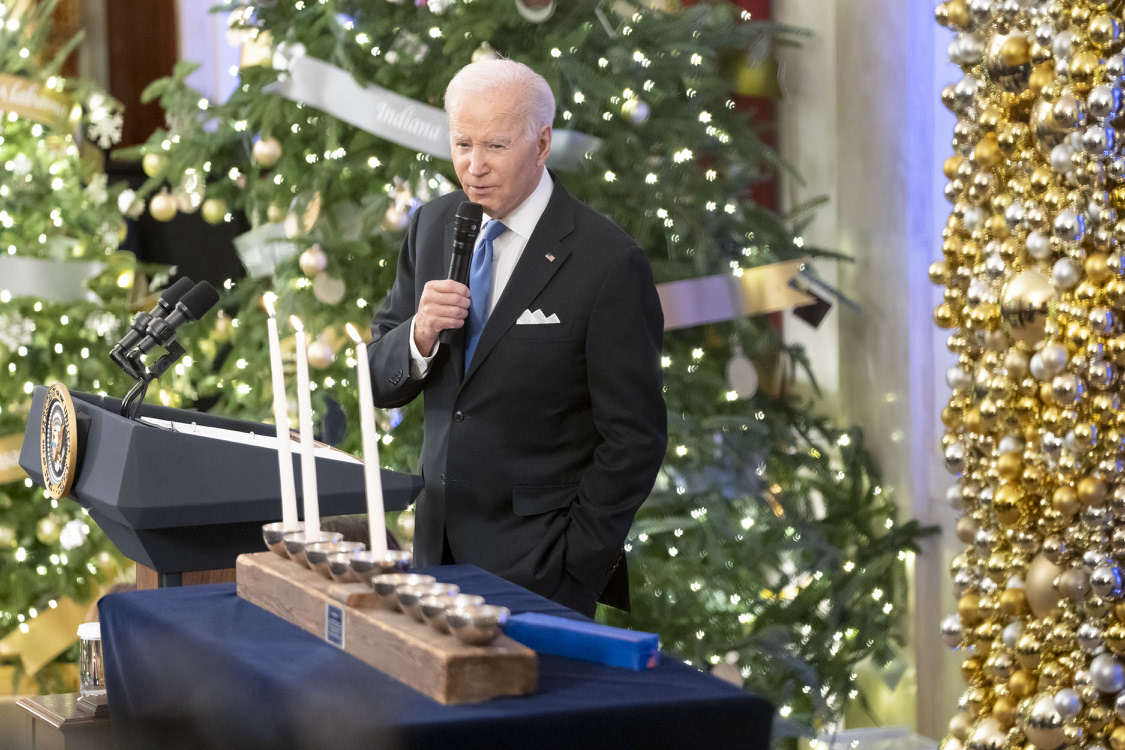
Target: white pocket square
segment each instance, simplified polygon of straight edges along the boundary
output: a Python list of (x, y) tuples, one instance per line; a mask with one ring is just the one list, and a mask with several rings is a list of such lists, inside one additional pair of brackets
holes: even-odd
[(557, 324), (561, 322), (557, 315), (553, 313), (549, 316), (544, 315), (541, 309), (532, 312), (531, 310), (525, 310), (517, 320), (516, 325), (523, 325), (552, 324)]

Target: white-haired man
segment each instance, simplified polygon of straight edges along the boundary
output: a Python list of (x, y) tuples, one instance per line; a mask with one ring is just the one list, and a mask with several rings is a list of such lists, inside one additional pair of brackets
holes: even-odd
[[(528, 67), (507, 59), (466, 65), (451, 81), (446, 93), (454, 168), (464, 191), (441, 197), (416, 211), (402, 248), (394, 288), (373, 318), (370, 350), (376, 405), (402, 406), (424, 392), (423, 492), (417, 503), (414, 546), (416, 565), (472, 563), (590, 616), (600, 595), (607, 604), (628, 607), (628, 584), (622, 548), (634, 515), (651, 490), (666, 447), (666, 417), (659, 361), (664, 321), (647, 257), (621, 229), (570, 195), (546, 166), (556, 105), (548, 83)], [(469, 286), (447, 280), (454, 214), (465, 199), (482, 204), (486, 219), (474, 251)], [(450, 346), (437, 343), (444, 329), (461, 329)]]

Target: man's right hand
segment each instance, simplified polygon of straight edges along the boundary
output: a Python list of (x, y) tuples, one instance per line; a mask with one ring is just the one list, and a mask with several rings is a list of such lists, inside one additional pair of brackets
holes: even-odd
[(443, 330), (461, 328), (467, 316), (470, 303), (470, 292), (467, 286), (456, 281), (446, 279), (427, 281), (420, 299), (414, 323), (414, 344), (423, 357), (429, 357), (432, 353), (439, 335)]

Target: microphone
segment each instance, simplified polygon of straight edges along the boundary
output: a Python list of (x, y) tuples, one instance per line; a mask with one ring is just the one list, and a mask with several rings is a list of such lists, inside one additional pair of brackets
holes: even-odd
[(178, 329), (185, 324), (198, 320), (220, 301), (218, 293), (209, 282), (203, 281), (197, 284), (176, 303), (174, 308), (166, 317), (153, 319), (148, 324), (145, 335), (128, 353), (127, 358), (140, 369), (140, 356), (159, 346), (165, 348), (174, 341)]
[(126, 353), (140, 341), (146, 334), (149, 323), (154, 319), (164, 318), (173, 311), (177, 302), (194, 286), (194, 282), (186, 277), (182, 277), (176, 283), (164, 290), (156, 306), (149, 313), (138, 312), (132, 321), (130, 329), (120, 341), (110, 351), (110, 359), (128, 373), (132, 366), (125, 357)]
[[(479, 235), (483, 218), (483, 208), (480, 204), (469, 201), (465, 201), (460, 204), (455, 217), (453, 247), (447, 278), (468, 285), (473, 248)], [(439, 343), (451, 344), (458, 329), (444, 329), (439, 336)]]

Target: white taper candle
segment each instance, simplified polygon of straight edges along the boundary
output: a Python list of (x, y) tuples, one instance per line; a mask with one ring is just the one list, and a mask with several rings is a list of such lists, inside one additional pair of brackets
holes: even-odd
[(365, 466), (365, 478), (370, 540), (369, 550), (380, 555), (387, 551), (383, 493), (382, 489), (378, 447), (379, 440), (376, 428), (370, 370), (366, 347), (359, 333), (349, 322), (346, 326), (348, 334), (356, 342), (355, 357), (357, 361), (358, 389), (363, 455)]
[(297, 384), (301, 454), (303, 500), (305, 529), (306, 534), (318, 534), (320, 530), (320, 522), (317, 487), (310, 384), (307, 354), (307, 338), (302, 322), (294, 315), (289, 319), (296, 330)]
[(299, 520), (292, 460), (288, 413), (288, 403), (285, 388), (284, 375), (274, 303), (276, 296), (271, 292), (265, 295), (263, 300), (268, 313), (268, 333), (273, 396), (273, 410), (276, 429), (276, 442), (279, 468), (283, 529), (287, 531), (299, 529)]

